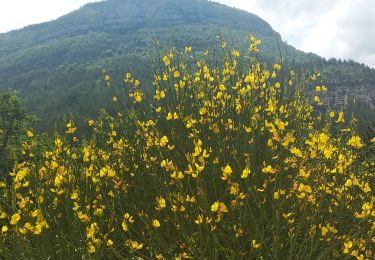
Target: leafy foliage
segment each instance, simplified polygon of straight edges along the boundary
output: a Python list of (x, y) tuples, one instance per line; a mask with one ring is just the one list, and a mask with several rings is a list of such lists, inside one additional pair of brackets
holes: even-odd
[(23, 136), (26, 131), (28, 120), (27, 116), (26, 111), (21, 102), (21, 101), (14, 92), (8, 92), (0, 91), (0, 178), (3, 179), (6, 173), (12, 168), (14, 160), (20, 157), (21, 136)]

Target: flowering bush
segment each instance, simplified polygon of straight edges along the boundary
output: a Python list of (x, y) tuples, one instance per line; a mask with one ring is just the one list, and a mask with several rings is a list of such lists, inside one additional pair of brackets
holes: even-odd
[[(375, 233), (374, 160), (363, 140), (350, 128), (344, 125), (343, 113), (324, 112), (320, 109), (326, 87), (317, 86), (316, 96), (310, 99), (304, 92), (305, 80), (292, 71), (288, 72), (279, 64), (274, 64), (270, 70), (256, 59), (261, 41), (249, 36), (249, 52), (243, 55), (237, 50), (231, 50), (223, 40), (218, 50), (193, 53), (191, 46), (180, 52), (172, 48), (154, 60), (155, 73), (152, 83), (144, 85), (130, 73), (123, 75), (124, 87), (116, 87), (108, 73), (104, 71), (104, 82), (115, 94), (113, 100), (121, 109), (116, 116), (110, 116), (104, 112), (95, 120), (88, 120), (92, 136), (84, 141), (75, 136), (76, 128), (73, 121), (68, 122), (65, 135), (56, 134), (53, 149), (46, 149), (40, 159), (34, 156), (16, 166), (11, 174), (12, 184), (1, 183), (0, 226), (0, 254), (11, 257), (19, 254), (25, 257), (62, 257), (188, 259), (216, 258), (317, 259), (341, 258), (348, 254), (362, 260), (374, 258)], [(23, 153), (30, 154), (33, 150), (33, 136), (29, 134), (29, 144)], [(146, 95), (145, 87), (152, 88), (153, 96)], [(223, 54), (217, 60), (211, 59), (219, 53)]]

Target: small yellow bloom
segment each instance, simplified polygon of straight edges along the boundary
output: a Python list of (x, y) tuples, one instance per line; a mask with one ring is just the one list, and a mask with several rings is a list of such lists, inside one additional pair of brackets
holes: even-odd
[(180, 76), (180, 72), (176, 70), (173, 75), (175, 78), (179, 78)]
[(157, 197), (156, 199), (157, 205), (155, 209), (158, 210), (160, 210), (166, 207), (166, 202), (164, 198), (162, 197)]
[(329, 230), (325, 227), (321, 227), (322, 236), (326, 236), (326, 234), (327, 234)]
[(113, 241), (110, 239), (108, 239), (107, 242), (107, 246), (111, 247), (113, 245)]
[(250, 170), (247, 166), (242, 172), (241, 178), (243, 179), (248, 178), (248, 177), (250, 173)]
[(345, 186), (347, 187), (351, 187), (353, 183), (351, 179), (349, 179), (345, 182)]
[(10, 223), (12, 225), (16, 225), (19, 221), (20, 219), (20, 215), (17, 213), (16, 213), (12, 215)]
[(131, 244), (131, 248), (135, 250), (139, 250), (143, 248), (143, 244), (141, 243), (136, 242), (138, 241), (132, 241)]
[(348, 242), (344, 242), (344, 246), (343, 253), (345, 254), (349, 254), (349, 249), (351, 249), (353, 245), (353, 242), (351, 241), (346, 241)]
[(162, 147), (166, 146), (169, 141), (167, 136), (163, 136), (160, 140), (160, 146)]
[(223, 168), (222, 169), (222, 175), (221, 179), (223, 180), (227, 180), (229, 176), (230, 177), (232, 174), (232, 170), (230, 166), (228, 165), (227, 165)]
[(92, 254), (96, 252), (96, 249), (95, 248), (91, 243), (88, 247), (88, 253)]
[(221, 212), (225, 213), (229, 211), (228, 210), (226, 206), (223, 202), (218, 201), (214, 202), (211, 206), (211, 211), (213, 212), (217, 212), (221, 213)]
[(198, 225), (202, 223), (203, 223), (203, 218), (204, 220), (203, 215), (199, 214), (195, 220), (194, 222)]
[(239, 51), (235, 50), (232, 52), (232, 55), (235, 57), (239, 57), (240, 55)]
[(361, 143), (361, 137), (357, 136), (353, 136), (348, 142), (347, 144), (353, 147), (358, 149), (362, 147), (363, 147), (363, 143)]
[(190, 53), (192, 51), (192, 47), (190, 45), (189, 47), (185, 47), (185, 53)]
[(322, 105), (321, 99), (317, 96), (315, 96), (314, 99), (315, 102), (320, 105), (321, 103)]
[(274, 64), (273, 68), (276, 70), (280, 70), (281, 69), (281, 65), (276, 63), (277, 64)]
[(261, 247), (261, 243), (257, 243), (257, 241), (256, 240), (252, 240), (251, 244), (252, 248), (257, 249)]
[(344, 113), (343, 112), (339, 112), (339, 115), (337, 121), (336, 119), (336, 123), (344, 123), (345, 122), (344, 117)]
[(72, 196), (71, 194), (71, 199), (74, 200), (76, 200), (78, 197), (78, 193), (77, 192), (73, 192)]
[(1, 232), (4, 233), (6, 233), (8, 231), (8, 227), (6, 226), (2, 226)]
[(33, 137), (33, 133), (31, 131), (27, 131), (27, 137), (32, 138)]
[(141, 102), (143, 97), (143, 93), (139, 91), (137, 91), (134, 95), (134, 100), (136, 103), (140, 103)]
[(155, 228), (159, 228), (160, 226), (160, 222), (156, 219), (154, 219), (152, 223), (152, 224)]
[(268, 166), (264, 166), (264, 168), (262, 170), (263, 174), (264, 173), (276, 174), (276, 170), (271, 167), (273, 166), (269, 165), (266, 165)]
[(170, 64), (170, 60), (168, 56), (166, 54), (163, 58), (163, 63), (164, 61), (165, 66), (169, 66)]

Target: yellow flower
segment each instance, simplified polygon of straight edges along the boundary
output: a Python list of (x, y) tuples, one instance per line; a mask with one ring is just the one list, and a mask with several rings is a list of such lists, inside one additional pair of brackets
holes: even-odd
[(165, 66), (169, 66), (170, 64), (170, 60), (168, 56), (166, 54), (163, 58), (163, 63), (164, 61)]
[(349, 249), (351, 249), (353, 245), (353, 242), (351, 241), (346, 241), (348, 242), (344, 242), (344, 246), (343, 253), (345, 254), (349, 254)]
[(336, 123), (344, 123), (345, 122), (344, 117), (344, 113), (343, 112), (339, 112), (339, 115), (337, 120)]
[(180, 76), (180, 72), (176, 70), (173, 75), (175, 78), (179, 78)]
[(354, 215), (355, 218), (361, 219), (366, 217), (367, 215), (366, 211), (362, 211), (361, 213), (356, 212)]
[(367, 193), (371, 191), (371, 188), (370, 188), (368, 183), (365, 183), (363, 190), (366, 194)]
[(275, 70), (280, 70), (281, 69), (281, 65), (276, 63), (277, 64), (273, 64), (275, 65), (273, 66)]
[(113, 241), (110, 239), (108, 239), (107, 242), (107, 246), (111, 247), (113, 245)]
[(223, 180), (227, 180), (229, 176), (230, 177), (232, 173), (232, 170), (230, 166), (228, 165), (225, 166), (225, 167), (220, 170), (222, 170), (222, 174), (223, 174), (221, 178)]
[(156, 260), (165, 260), (164, 256), (162, 254), (158, 254), (155, 256)]
[(154, 219), (152, 223), (152, 224), (155, 228), (159, 228), (160, 226), (160, 222), (156, 219)]
[(248, 177), (250, 173), (250, 170), (247, 166), (242, 172), (241, 178), (243, 179), (248, 178)]
[(320, 105), (321, 103), (322, 105), (321, 99), (317, 96), (315, 96), (314, 99), (315, 102)]
[(32, 225), (28, 222), (24, 224), (24, 228), (28, 229), (26, 230), (32, 231), (33, 229)]
[(8, 231), (8, 227), (6, 226), (2, 226), (1, 232), (4, 233), (6, 233)]
[(194, 222), (198, 225), (202, 223), (203, 223), (203, 215), (199, 214), (195, 220)]
[(190, 45), (189, 47), (185, 47), (185, 53), (190, 53), (192, 51), (192, 47)]
[(348, 179), (345, 183), (344, 185), (347, 187), (351, 187), (353, 183), (351, 179)]
[(211, 206), (211, 211), (214, 212), (220, 212), (218, 213), (224, 212), (224, 213), (228, 212), (228, 210), (226, 206), (223, 202), (218, 201), (214, 202)]
[(91, 243), (88, 247), (88, 253), (92, 254), (96, 252), (96, 249), (95, 248)]
[(19, 221), (20, 219), (20, 215), (17, 213), (16, 213), (12, 215), (10, 223), (12, 225), (16, 225)]
[(77, 192), (73, 192), (72, 196), (71, 194), (71, 199), (74, 200), (76, 200), (78, 197), (78, 193)]
[(274, 169), (273, 169), (271, 165), (264, 165), (263, 169), (262, 170), (263, 174), (264, 173), (276, 174), (276, 170)]
[(239, 57), (240, 55), (239, 51), (235, 50), (233, 50), (232, 55), (235, 57)]
[(140, 91), (138, 91), (134, 93), (134, 100), (136, 103), (140, 103), (142, 101), (143, 93)]
[(160, 210), (166, 207), (166, 202), (164, 198), (162, 197), (157, 197), (156, 199), (157, 205), (155, 209), (158, 210)]
[(85, 214), (80, 211), (77, 213), (79, 220), (80, 218), (81, 222), (87, 222), (91, 219), (86, 215), (88, 214)]
[(166, 118), (168, 121), (173, 119), (173, 114), (170, 112), (169, 111)]
[(32, 138), (33, 137), (33, 133), (31, 131), (27, 131), (27, 137)]
[(143, 244), (141, 243), (136, 242), (138, 241), (131, 241), (131, 248), (135, 250), (139, 250), (143, 248)]
[(261, 243), (257, 243), (257, 241), (256, 240), (252, 240), (251, 244), (252, 248), (257, 249), (261, 247)]
[(326, 236), (326, 234), (327, 234), (329, 230), (325, 227), (321, 227), (322, 236)]
[(162, 147), (166, 146), (169, 141), (167, 137), (168, 136), (163, 136), (160, 140), (160, 146)]
[(353, 136), (348, 142), (347, 144), (353, 147), (358, 149), (364, 146), (363, 145), (361, 142), (361, 137), (357, 136)]

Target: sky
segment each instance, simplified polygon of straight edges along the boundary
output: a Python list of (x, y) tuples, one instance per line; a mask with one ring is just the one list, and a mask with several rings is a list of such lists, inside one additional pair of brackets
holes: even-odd
[[(267, 21), (279, 33), (285, 41), (299, 49), (308, 52), (313, 52), (327, 58), (331, 57), (354, 60), (366, 64), (375, 68), (375, 0), (213, 0), (230, 6), (239, 8), (255, 14)], [(5, 32), (23, 27), (27, 25), (51, 20), (72, 11), (89, 2), (94, 2), (99, 0), (0, 0), (0, 32)]]

